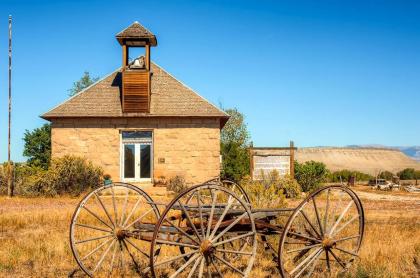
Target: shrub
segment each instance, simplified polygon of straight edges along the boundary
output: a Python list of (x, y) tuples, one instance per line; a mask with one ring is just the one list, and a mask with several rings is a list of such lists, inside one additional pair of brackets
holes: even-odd
[(328, 172), (324, 163), (313, 161), (308, 161), (302, 164), (295, 161), (295, 177), (297, 181), (300, 185), (303, 191), (306, 192), (312, 191), (318, 188), (322, 182), (326, 179)]
[(83, 158), (69, 155), (61, 158), (53, 159), (50, 167), (47, 171), (35, 178), (31, 188), (30, 189), (34, 194), (43, 195), (48, 195), (53, 196), (68, 193), (74, 195), (78, 195), (84, 191), (98, 187), (103, 183), (103, 172), (102, 168), (93, 165), (93, 163)]
[(181, 192), (187, 188), (186, 182), (184, 177), (177, 175), (171, 178), (170, 179), (167, 186), (167, 189), (176, 193), (180, 193)]
[(416, 179), (416, 173), (415, 169), (411, 168), (407, 168), (397, 173), (397, 176), (402, 180), (412, 180)]
[(262, 179), (253, 181), (249, 176), (244, 178), (241, 182), (242, 186), (247, 193), (253, 206), (256, 207), (264, 207), (273, 208), (284, 207), (286, 203), (285, 197), (295, 197), (299, 196), (301, 191), (299, 184), (295, 180), (288, 177), (280, 177), (277, 171), (273, 171), (267, 174), (262, 173), (261, 175)]
[[(368, 174), (357, 171), (353, 171), (345, 169), (344, 170), (336, 171), (328, 174), (326, 178), (327, 182), (347, 182), (351, 176), (355, 177), (356, 181), (367, 181), (373, 179), (374, 177)], [(391, 178), (392, 180), (392, 175)]]

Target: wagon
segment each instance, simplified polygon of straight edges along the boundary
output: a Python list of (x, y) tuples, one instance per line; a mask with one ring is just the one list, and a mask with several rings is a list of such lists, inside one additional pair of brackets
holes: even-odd
[[(294, 208), (253, 208), (246, 192), (236, 183), (216, 179), (191, 187), (182, 192), (168, 203), (155, 202), (145, 191), (133, 185), (122, 183), (115, 183), (98, 188), (85, 196), (76, 209), (71, 221), (70, 232), (70, 245), (76, 262), (87, 275), (97, 277), (123, 276), (160, 277), (244, 277), (269, 276), (294, 277), (315, 277), (327, 274), (335, 276), (348, 269), (350, 265), (358, 256), (364, 232), (364, 214), (361, 202), (357, 195), (347, 187), (336, 185), (321, 188), (310, 194)], [(259, 266), (253, 270), (254, 263)]]

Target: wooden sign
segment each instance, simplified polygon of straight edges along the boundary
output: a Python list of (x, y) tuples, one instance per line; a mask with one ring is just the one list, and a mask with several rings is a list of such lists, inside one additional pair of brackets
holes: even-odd
[(250, 175), (253, 180), (257, 180), (262, 179), (262, 175), (267, 175), (273, 171), (277, 171), (281, 176), (289, 175), (294, 178), (294, 152), (296, 149), (294, 146), (293, 142), (290, 142), (290, 147), (253, 147), (249, 149), (250, 155)]

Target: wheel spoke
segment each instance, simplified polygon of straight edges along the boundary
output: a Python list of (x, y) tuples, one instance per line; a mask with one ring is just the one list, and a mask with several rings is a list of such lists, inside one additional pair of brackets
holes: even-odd
[(324, 218), (324, 229), (325, 233), (329, 232), (327, 231), (328, 227), (327, 228), (328, 217), (329, 219), (328, 214), (329, 206), (330, 202), (329, 197), (330, 193), (330, 189), (328, 187), (327, 193), (327, 197), (325, 213)]
[(358, 254), (347, 250), (343, 249), (339, 247), (335, 246), (334, 249), (336, 249), (340, 251), (351, 255), (354, 256), (358, 257)]
[(222, 249), (216, 249), (216, 251), (227, 253), (237, 254), (246, 255), (253, 255), (253, 253), (251, 252), (238, 251), (234, 250)]
[(323, 250), (321, 249), (319, 249), (319, 250), (310, 260), (300, 271), (299, 273), (294, 276), (296, 278), (300, 276), (314, 261), (315, 260), (322, 254)]
[(321, 250), (319, 254), (316, 257), (311, 263), (312, 263), (312, 267), (310, 271), (307, 273), (307, 277), (311, 277), (312, 276), (312, 272), (313, 273), (320, 258), (320, 256), (324, 250)]
[(332, 235), (339, 224), (344, 216), (350, 208), (354, 202), (355, 201), (351, 200), (344, 210), (342, 212), (332, 228), (331, 229), (329, 233), (330, 237)]
[(204, 264), (205, 262), (203, 257), (202, 259), (199, 270), (198, 278), (202, 278), (204, 270)]
[(211, 230), (211, 225), (213, 220), (214, 208), (215, 210), (216, 194), (211, 190), (210, 190), (212, 197), (212, 203), (211, 207), (210, 214), (208, 222), (208, 226), (206, 234), (206, 238), (209, 238)]
[[(289, 231), (288, 234), (289, 234), (293, 235), (297, 237), (301, 237), (306, 239), (310, 241), (319, 242), (321, 242), (321, 240), (311, 237), (301, 234)], [(303, 240), (299, 238), (298, 238), (294, 238), (298, 240)], [(291, 242), (290, 244), (292, 244)]]
[[(128, 190), (127, 188), (126, 193), (124, 203), (122, 210), (120, 222), (120, 224), (121, 226), (124, 220), (124, 217), (127, 204), (128, 198)], [(117, 221), (116, 222), (117, 224)]]
[(126, 241), (138, 251), (142, 254), (148, 258), (150, 258), (149, 254), (146, 253), (137, 246), (127, 238), (125, 238), (124, 241)]
[(342, 262), (340, 258), (331, 250), (329, 250), (329, 251), (334, 258), (341, 267), (345, 269), (346, 267)]
[(178, 242), (167, 241), (165, 240), (157, 239), (156, 241), (157, 243), (170, 245), (179, 246), (187, 247), (191, 248), (198, 249), (199, 247), (195, 245), (189, 244)]
[(216, 270), (220, 277), (221, 278), (223, 277), (223, 274), (222, 274), (220, 269), (217, 263), (212, 259), (211, 258), (211, 262)]
[(357, 238), (361, 236), (359, 235), (356, 235), (352, 236), (347, 236), (349, 237), (342, 238), (335, 240), (336, 244), (338, 242), (345, 241), (351, 239)]
[(170, 224), (170, 225), (176, 229), (188, 238), (193, 241), (197, 244), (199, 245), (200, 243), (195, 239), (188, 234), (183, 230), (174, 224), (170, 221), (165, 218), (164, 221), (165, 221)]
[(243, 276), (245, 276), (245, 274), (240, 270), (235, 267), (230, 263), (222, 258), (216, 255), (213, 256), (216, 258), (224, 264), (233, 270), (239, 273)]
[(358, 216), (360, 215), (356, 215), (354, 216), (348, 221), (344, 224), (338, 229), (334, 232), (334, 235), (338, 235), (346, 226), (350, 224), (355, 220), (360, 217)]
[(100, 259), (98, 263), (95, 267), (92, 272), (95, 272), (101, 265), (104, 259), (115, 242), (116, 241), (112, 241), (112, 242), (107, 248), (104, 252)]
[(307, 213), (303, 213), (305, 212), (301, 209), (299, 212), (303, 215), (306, 221), (310, 226), (314, 232), (315, 232), (319, 239), (320, 238), (321, 238), (320, 234), (318, 232), (308, 218), (306, 214)]
[(136, 223), (146, 216), (148, 214), (154, 210), (154, 208), (152, 208), (150, 209), (135, 220), (125, 227), (124, 228), (124, 229), (128, 229), (129, 228)]
[(110, 233), (112, 233), (112, 230), (109, 230), (97, 227), (84, 224), (76, 223), (74, 224), (77, 226), (78, 226), (91, 229), (105, 232)]
[(179, 274), (195, 260), (201, 255), (198, 254), (194, 254), (196, 255), (191, 256), (191, 258), (183, 265), (174, 273), (168, 278), (173, 278), (178, 276), (178, 274)]
[(187, 211), (184, 206), (180, 201), (179, 199), (178, 201), (179, 206), (180, 204), (181, 209), (185, 215), (188, 221), (192, 227), (194, 232), (200, 241), (200, 243), (202, 239), (203, 240), (198, 232), (198, 231), (195, 226), (195, 225), (190, 217), (189, 213)]
[(112, 238), (110, 239), (109, 239), (105, 241), (100, 244), (94, 249), (82, 258), (81, 260), (84, 260), (90, 256), (95, 253), (100, 249), (106, 244), (110, 241), (115, 239)]
[[(137, 273), (137, 274), (141, 275), (140, 268), (140, 267), (133, 256), (128, 248), (128, 247), (124, 240), (122, 242), (133, 263), (135, 267), (135, 269)], [(136, 247), (135, 247), (136, 249), (138, 248)]]
[(135, 211), (137, 207), (141, 200), (141, 199), (140, 197), (132, 209), (122, 225), (122, 227), (125, 227), (127, 223), (131, 217), (132, 215)]
[[(215, 235), (219, 227), (228, 211), (233, 203), (233, 198), (229, 198), (227, 205), (224, 210), (222, 214), (218, 220), (218, 221), (215, 226), (209, 238), (212, 239)], [(231, 197), (230, 195), (229, 197)]]
[(115, 228), (116, 227), (116, 223), (113, 222), (112, 219), (109, 214), (101, 199), (99, 195), (95, 192), (94, 195), (96, 196), (96, 200), (98, 200), (100, 204), (100, 205), (105, 212), (109, 220), (112, 224)]
[(309, 255), (294, 268), (290, 273), (290, 275), (292, 275), (298, 270), (305, 264), (318, 254), (322, 249), (322, 247), (321, 247), (317, 249)]
[(317, 221), (320, 231), (322, 237), (324, 235), (324, 231), (323, 231), (321, 223), (319, 214), (315, 199), (315, 195), (312, 199), (314, 208), (315, 210)]
[(115, 195), (114, 186), (111, 186), (112, 200), (114, 213), (115, 223), (119, 222), (118, 221), (118, 213), (116, 208)]
[(87, 239), (74, 242), (76, 243), (74, 244), (79, 244), (88, 242), (97, 240), (105, 238), (111, 237), (114, 235), (109, 234), (111, 235), (107, 235), (91, 238)]
[(234, 226), (244, 217), (247, 215), (247, 212), (245, 212), (236, 219), (220, 233), (214, 238), (210, 241), (215, 242), (227, 232)]
[(200, 193), (200, 189), (199, 189), (196, 191), (197, 195), (197, 201), (199, 209), (200, 223), (202, 237), (204, 240), (205, 236), (205, 233), (203, 219), (201, 203), (200, 198), (201, 198)]
[(286, 253), (286, 254), (291, 253), (297, 252), (310, 249), (315, 248), (313, 247), (321, 246), (321, 245), (319, 242), (318, 244), (310, 245), (311, 246), (306, 246), (301, 248), (289, 250)]
[(87, 211), (99, 221), (104, 224), (104, 225), (108, 227), (112, 230), (115, 229), (109, 225), (105, 222), (98, 216), (93, 212), (85, 206), (81, 207), (83, 208)]
[(247, 237), (254, 235), (255, 235), (255, 232), (251, 232), (237, 236), (234, 237), (223, 241), (217, 242), (213, 244), (213, 247), (219, 246), (219, 245), (231, 242), (242, 238)]
[(191, 278), (194, 274), (194, 273), (201, 261), (202, 261), (203, 257), (201, 257), (197, 259), (189, 273), (188, 277), (186, 278)]
[(110, 266), (110, 273), (109, 271), (110, 276), (112, 275), (113, 267), (114, 267), (114, 263), (116, 252), (118, 248), (118, 245), (115, 245), (114, 248), (111, 261)]
[(325, 253), (326, 254), (326, 258), (327, 268), (329, 272), (331, 271), (330, 262), (329, 256), (329, 252), (327, 249)]

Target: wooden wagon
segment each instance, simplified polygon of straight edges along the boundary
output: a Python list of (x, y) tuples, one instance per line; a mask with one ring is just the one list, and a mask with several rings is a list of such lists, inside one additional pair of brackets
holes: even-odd
[[(294, 277), (315, 277), (325, 275), (336, 275), (348, 269), (351, 263), (357, 258), (364, 232), (364, 215), (361, 201), (353, 191), (346, 187), (336, 185), (324, 187), (312, 193), (294, 208), (252, 208), (249, 198), (246, 193), (239, 185), (232, 182), (217, 179), (186, 189), (167, 204), (155, 202), (141, 189), (130, 184), (116, 183), (99, 188), (86, 195), (78, 206), (71, 221), (70, 234), (71, 249), (80, 268), (89, 276), (102, 277), (120, 276), (169, 277), (246, 277), (269, 276)], [(253, 269), (254, 264), (259, 265)]]

